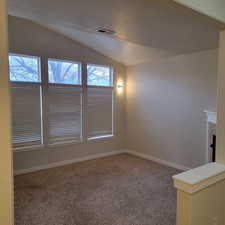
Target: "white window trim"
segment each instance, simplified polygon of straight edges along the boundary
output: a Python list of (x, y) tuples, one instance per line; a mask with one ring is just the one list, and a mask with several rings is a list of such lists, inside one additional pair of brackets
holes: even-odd
[[(17, 81), (11, 81), (10, 78), (10, 73), (9, 74), (9, 78), (10, 82), (20, 83), (31, 84), (31, 83), (34, 84), (32, 83), (37, 84), (41, 84), (42, 82), (42, 70), (41, 61), (41, 57), (39, 56), (28, 55), (16, 53), (8, 53), (8, 56), (16, 56), (20, 57), (33, 58), (38, 59), (38, 70), (40, 77), (39, 76), (39, 81), (35, 82), (31, 82)], [(9, 71), (10, 72), (10, 68)]]
[[(97, 86), (97, 88), (101, 88), (108, 89), (112, 90), (113, 93), (112, 98), (112, 122), (111, 120), (112, 124), (112, 132), (111, 134), (99, 135), (101, 136), (88, 137), (88, 136), (86, 137), (88, 142), (95, 140), (106, 139), (110, 139), (115, 138), (115, 120), (116, 122), (115, 117), (115, 103), (116, 105), (115, 100), (116, 99), (115, 92), (115, 88), (113, 87)], [(96, 88), (96, 86), (87, 86), (87, 90), (89, 88)]]
[(78, 141), (74, 140), (70, 139), (72, 140), (59, 141), (55, 143), (51, 143), (47, 145), (47, 147), (52, 148), (71, 145), (77, 144), (79, 144), (83, 143), (83, 142), (82, 138), (81, 141), (77, 140)]
[[(67, 85), (72, 86), (82, 86), (82, 63), (78, 61), (74, 61), (65, 59), (51, 58), (47, 58), (47, 61), (51, 60), (54, 61), (63, 62), (67, 63), (78, 64), (79, 68), (80, 79), (81, 83), (79, 84), (67, 84), (61, 83), (63, 84), (59, 83), (52, 83), (49, 81), (49, 77), (47, 73), (48, 86), (49, 85), (51, 84), (57, 86), (55, 85), (60, 85), (58, 86), (62, 85), (69, 86)], [(49, 71), (48, 62), (47, 63), (47, 68), (48, 68), (47, 72)]]
[[(110, 68), (110, 72), (112, 84), (111, 86), (106, 86), (92, 85), (88, 85), (87, 80), (86, 81), (86, 87), (87, 91), (89, 88), (96, 88), (109, 89), (113, 91), (112, 100), (112, 132), (113, 133), (104, 135), (91, 137), (86, 136), (87, 143), (88, 142), (90, 142), (100, 140), (112, 139), (116, 137), (115, 134), (115, 106), (116, 102), (115, 87), (115, 73), (114, 69), (111, 65), (95, 64), (91, 63), (87, 63), (86, 66), (86, 70), (89, 65), (91, 65), (101, 67), (108, 67)], [(88, 76), (88, 74), (85, 75)]]
[(110, 70), (110, 77), (111, 85), (109, 86), (105, 86), (101, 85), (103, 86), (93, 85), (88, 85), (88, 81), (87, 80), (87, 85), (88, 87), (103, 88), (114, 88), (115, 83), (114, 74), (114, 70), (112, 66), (111, 65), (95, 64), (91, 63), (87, 63), (87, 67), (89, 66), (104, 67), (108, 67)]
[(99, 140), (103, 140), (114, 139), (115, 137), (115, 135), (114, 134), (110, 134), (108, 135), (104, 135), (100, 136), (90, 137), (88, 138), (88, 142), (96, 141)]
[[(18, 147), (13, 147), (13, 152), (18, 152), (40, 150), (50, 149), (54, 150), (57, 147), (81, 144), (90, 142), (94, 142), (104, 140), (110, 140), (116, 138), (115, 131), (115, 106), (116, 102), (115, 83), (114, 68), (110, 65), (103, 65), (91, 63), (87, 63), (76, 61), (71, 60), (54, 58), (50, 57), (49, 58), (45, 57), (36, 56), (14, 53), (9, 53), (9, 55), (21, 56), (34, 58), (38, 58), (39, 65), (40, 81), (38, 82), (9, 81), (13, 85), (31, 85), (40, 86), (41, 102), (40, 100), (41, 108), (41, 145), (30, 145)], [(45, 131), (47, 125), (46, 123), (48, 119), (44, 118), (44, 114), (46, 115), (46, 101), (44, 93), (48, 87), (55, 87), (53, 86), (60, 87), (80, 87), (82, 92), (81, 115), (81, 140), (76, 140), (60, 141), (56, 143), (49, 144), (49, 140), (48, 136)], [(113, 91), (112, 100), (112, 134), (108, 134), (100, 136), (92, 137), (88, 137), (86, 133), (86, 119), (85, 104), (87, 100), (87, 92), (88, 88), (97, 88), (110, 89)], [(64, 62), (68, 62), (80, 64), (79, 65), (81, 77), (81, 84), (70, 84), (50, 83), (48, 76), (48, 60), (52, 60)], [(112, 84), (111, 86), (107, 86), (89, 85), (87, 83), (87, 66), (90, 65), (101, 67), (109, 67), (110, 69)], [(48, 133), (48, 126), (47, 131)]]
[[(38, 67), (39, 77), (39, 81), (35, 82), (16, 81), (11, 81), (10, 78), (10, 73), (9, 76), (9, 81), (11, 86), (21, 86), (19, 87), (33, 86), (40, 87), (40, 100), (41, 126), (41, 144), (32, 144), (32, 142), (26, 142), (27, 144), (24, 143), (24, 145), (22, 144), (14, 144), (12, 143), (13, 150), (14, 152), (23, 151), (28, 151), (30, 150), (39, 148), (39, 149), (44, 146), (43, 139), (43, 114), (42, 103), (43, 95), (42, 97), (43, 91), (42, 72), (41, 57), (39, 56), (28, 55), (15, 53), (9, 53), (8, 56), (14, 56), (31, 58), (38, 59)], [(31, 143), (31, 145), (28, 144)], [(10, 67), (9, 70), (10, 72)]]
[(39, 144), (41, 145), (34, 145), (28, 146), (24, 147), (26, 146), (21, 147), (17, 147), (13, 148), (13, 152), (20, 152), (29, 151), (33, 150), (31, 151), (36, 150), (43, 150), (45, 146), (44, 144)]

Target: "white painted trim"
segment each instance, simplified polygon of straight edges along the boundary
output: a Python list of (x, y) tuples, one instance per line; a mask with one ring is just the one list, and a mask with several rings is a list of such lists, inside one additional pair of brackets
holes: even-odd
[(108, 134), (110, 135), (104, 135), (100, 136), (90, 137), (87, 138), (87, 142), (91, 142), (99, 140), (104, 140), (113, 139), (116, 137), (112, 134)]
[(203, 166), (187, 171), (177, 175), (173, 176), (174, 184), (174, 186), (178, 189), (188, 193), (191, 194), (195, 193), (204, 189), (214, 184), (223, 180), (225, 180), (225, 166), (221, 164), (217, 163), (210, 163)]
[(211, 162), (212, 162), (212, 160), (210, 146), (211, 142), (210, 144), (210, 125), (212, 124), (216, 125), (217, 123), (217, 112), (209, 111), (205, 110), (204, 112), (206, 115), (206, 146), (205, 163), (207, 164)]
[(177, 164), (173, 162), (171, 162), (157, 158), (146, 154), (137, 152), (132, 150), (123, 150), (127, 153), (143, 158), (147, 160), (153, 161), (158, 163), (164, 165), (178, 169), (184, 171), (185, 171), (192, 169), (185, 166)]
[(22, 169), (14, 171), (14, 176), (19, 175), (35, 172), (42, 170), (58, 167), (62, 166), (76, 163), (91, 160), (101, 158), (109, 156), (117, 155), (119, 154), (126, 153), (148, 160), (156, 162), (160, 164), (175, 168), (181, 170), (185, 171), (190, 169), (190, 168), (170, 162), (153, 157), (146, 154), (140, 153), (132, 150), (122, 149), (120, 149), (122, 150), (105, 153), (92, 154), (92, 155), (82, 157), (69, 160), (59, 161), (60, 162), (55, 162), (48, 164), (37, 166), (25, 169)]
[(102, 153), (94, 154), (87, 156), (82, 157), (69, 160), (66, 160), (43, 165), (29, 168), (25, 169), (17, 170), (14, 172), (14, 176), (16, 175), (20, 175), (34, 172), (42, 170), (47, 169), (58, 167), (75, 163), (91, 160), (105, 157), (110, 156), (121, 154), (126, 152), (122, 151), (111, 151), (113, 152)]
[(217, 112), (209, 111), (205, 110), (204, 113), (206, 113), (207, 118), (207, 122), (210, 122), (216, 124), (217, 122)]

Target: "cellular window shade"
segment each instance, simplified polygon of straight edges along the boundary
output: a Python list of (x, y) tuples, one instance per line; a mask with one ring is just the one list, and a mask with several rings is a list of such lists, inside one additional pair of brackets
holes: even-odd
[(48, 125), (49, 133), (49, 144), (56, 144), (60, 142), (77, 141), (81, 141), (82, 127), (82, 122), (81, 124), (82, 118), (81, 112), (82, 100), (82, 93), (80, 87), (49, 87), (48, 92), (48, 119), (49, 127)]
[(88, 138), (100, 137), (101, 136), (112, 135), (113, 133), (113, 90), (110, 88), (88, 88), (87, 97), (87, 130)]
[(40, 86), (24, 85), (19, 86), (12, 86), (11, 90), (12, 106), (12, 141), (15, 147), (19, 147), (35, 145), (41, 144), (42, 140), (41, 123), (41, 103)]

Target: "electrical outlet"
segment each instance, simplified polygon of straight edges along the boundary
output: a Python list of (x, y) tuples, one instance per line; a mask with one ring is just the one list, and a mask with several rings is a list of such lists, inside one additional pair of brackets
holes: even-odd
[(213, 216), (212, 225), (219, 225), (218, 220), (219, 222), (218, 217), (219, 216), (215, 216), (214, 218)]

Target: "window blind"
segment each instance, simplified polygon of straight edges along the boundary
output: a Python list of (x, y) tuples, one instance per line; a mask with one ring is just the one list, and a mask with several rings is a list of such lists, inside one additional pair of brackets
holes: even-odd
[(49, 140), (49, 144), (56, 144), (60, 142), (67, 142), (69, 141), (74, 142), (81, 141), (82, 131), (82, 109), (81, 111), (82, 103), (82, 93), (80, 87), (62, 87), (50, 86), (48, 89), (48, 118)]
[(88, 138), (100, 137), (103, 136), (112, 135), (113, 133), (113, 89), (111, 88), (88, 88), (87, 95), (87, 131)]
[(35, 145), (41, 144), (42, 140), (42, 136), (41, 101), (41, 90), (40, 86), (36, 85), (17, 85), (13, 84), (11, 89), (12, 107), (12, 141), (15, 147), (19, 147)]

